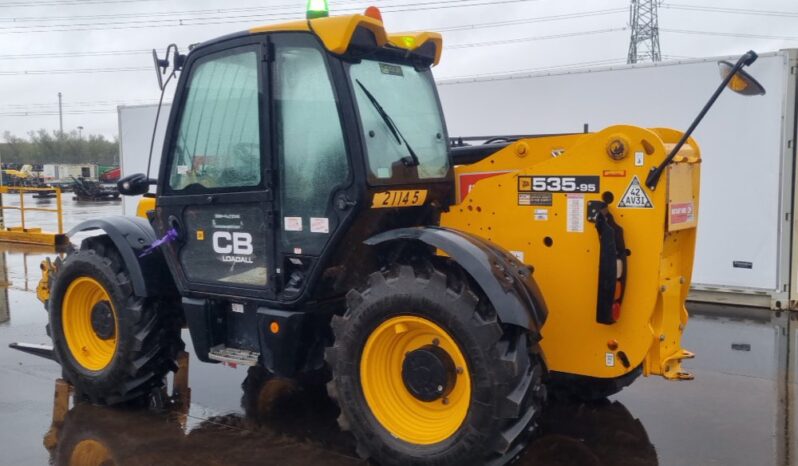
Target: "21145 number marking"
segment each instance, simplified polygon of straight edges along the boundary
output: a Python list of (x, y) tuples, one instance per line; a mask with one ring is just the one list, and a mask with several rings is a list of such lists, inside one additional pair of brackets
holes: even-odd
[(391, 190), (391, 191), (375, 193), (372, 200), (372, 208), (384, 208), (407, 207), (420, 206), (425, 203), (427, 195), (427, 190)]

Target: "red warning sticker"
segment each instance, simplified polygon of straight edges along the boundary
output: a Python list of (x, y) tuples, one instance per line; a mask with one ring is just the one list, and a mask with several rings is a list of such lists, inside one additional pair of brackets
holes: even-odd
[(675, 225), (693, 222), (695, 220), (694, 213), (694, 206), (693, 202), (689, 202), (685, 203), (673, 203), (670, 207), (670, 224)]
[(462, 202), (470, 192), (473, 187), (478, 181), (495, 176), (504, 174), (510, 171), (493, 171), (491, 172), (465, 173), (459, 175), (459, 201)]

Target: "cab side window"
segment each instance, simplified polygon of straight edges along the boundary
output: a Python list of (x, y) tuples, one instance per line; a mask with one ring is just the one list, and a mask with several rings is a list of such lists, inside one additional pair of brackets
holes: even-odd
[(261, 183), (261, 159), (259, 95), (258, 79), (260, 62), (256, 47), (242, 50), (238, 49), (234, 52), (223, 52), (200, 59), (192, 68), (187, 95), (173, 151), (168, 183), (173, 190), (182, 190), (193, 185), (207, 189), (256, 187)]
[(312, 255), (319, 255), (335, 226), (330, 199), (337, 187), (346, 185), (349, 175), (346, 147), (335, 95), (325, 57), (318, 44), (311, 37), (293, 36), (290, 41), (278, 42), (275, 51), (274, 97), (276, 128), (275, 133), (280, 170), (280, 203), (283, 245), (289, 252)]

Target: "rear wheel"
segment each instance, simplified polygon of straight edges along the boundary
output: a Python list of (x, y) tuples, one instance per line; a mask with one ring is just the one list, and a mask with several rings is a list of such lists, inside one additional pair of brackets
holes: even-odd
[(426, 264), (420, 267), (400, 266), (370, 275), (368, 287), (362, 292), (352, 291), (348, 296), (348, 309), (344, 316), (332, 319), (336, 342), (325, 353), (334, 374), (327, 390), (340, 406), (339, 425), (354, 434), (360, 455), (373, 458), (383, 464), (480, 464), (493, 460), (510, 459), (522, 446), (545, 395), (541, 380), (543, 367), (525, 329), (501, 324), (486, 299), (473, 290), (465, 277), (456, 270), (446, 273)]
[(76, 387), (78, 392), (95, 402), (113, 404), (141, 398), (162, 387), (165, 375), (171, 370), (176, 370), (175, 356), (184, 347), (180, 336), (181, 322), (178, 308), (168, 299), (145, 299), (134, 295), (127, 272), (118, 253), (106, 237), (86, 239), (81, 250), (70, 253), (63, 262), (57, 261), (50, 285), (51, 294), (47, 304), (50, 320), (48, 330), (53, 341), (56, 355), (62, 367), (65, 378)]

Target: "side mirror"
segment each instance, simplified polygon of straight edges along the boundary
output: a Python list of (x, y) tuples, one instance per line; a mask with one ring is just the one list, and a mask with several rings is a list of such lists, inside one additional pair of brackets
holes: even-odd
[(655, 190), (662, 173), (673, 160), (679, 151), (689, 138), (726, 87), (743, 95), (765, 95), (765, 88), (742, 69), (751, 65), (757, 60), (758, 55), (752, 50), (742, 55), (734, 65), (724, 61), (719, 62), (722, 81), (718, 87), (690, 126), (683, 134), (680, 140), (674, 145), (669, 154), (658, 166), (652, 168), (646, 180), (646, 185), (651, 191)]
[(143, 174), (139, 173), (127, 176), (119, 180), (117, 184), (117, 187), (121, 195), (130, 196), (142, 195), (149, 192), (149, 187), (157, 183), (156, 179), (151, 179)]
[[(164, 58), (160, 58), (157, 53), (156, 49), (152, 49), (152, 56), (155, 69), (160, 90), (163, 91), (165, 86), (169, 82), (163, 80), (163, 76), (171, 75), (170, 77), (182, 69), (188, 56), (181, 54), (176, 44), (170, 44), (167, 48), (165, 52)], [(167, 73), (171, 66), (172, 68), (171, 73)]]
[(170, 64), (168, 57), (164, 59), (161, 59), (158, 57), (156, 49), (152, 49), (152, 55), (159, 87), (160, 90), (163, 90), (164, 86), (162, 77), (165, 73)]
[[(742, 95), (748, 96), (759, 95), (765, 95), (766, 92), (763, 86), (754, 78), (744, 70), (740, 69), (729, 79), (727, 86), (731, 90)], [(735, 65), (726, 61), (718, 62), (721, 77), (725, 80), (734, 71)]]

